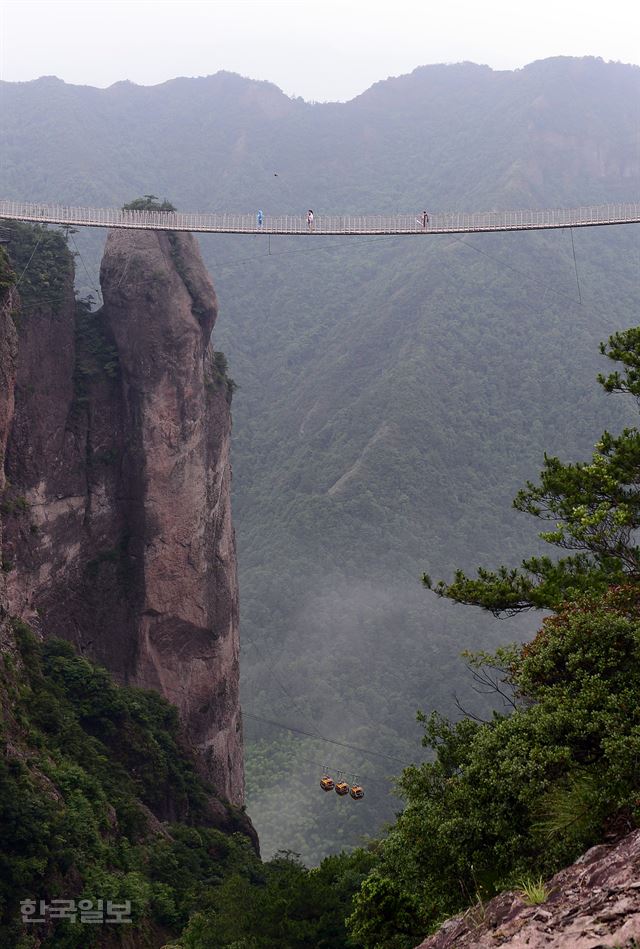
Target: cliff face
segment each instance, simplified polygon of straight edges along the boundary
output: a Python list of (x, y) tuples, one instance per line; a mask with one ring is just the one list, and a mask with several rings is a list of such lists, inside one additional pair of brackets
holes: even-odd
[[(71, 274), (58, 304), (35, 305), (21, 321), (15, 411), (8, 439), (5, 466), (11, 486), (5, 494), (5, 548), (13, 568), (6, 574), (9, 609), (44, 634), (70, 639), (79, 650), (109, 668), (122, 683), (156, 689), (177, 706), (187, 734), (198, 751), (202, 769), (220, 795), (237, 805), (243, 802), (242, 740), (238, 691), (238, 599), (234, 537), (230, 511), (230, 391), (224, 373), (217, 367), (209, 341), (217, 311), (214, 291), (192, 236), (118, 231), (109, 235), (101, 271), (104, 307), (97, 315), (82, 310), (76, 320)], [(1, 356), (0, 372), (11, 363)], [(4, 415), (0, 405), (0, 446)]]
[(193, 740), (202, 751), (215, 786), (236, 804), (243, 801), (238, 685), (239, 670), (238, 607), (235, 548), (230, 509), (230, 417), (227, 382), (217, 376), (209, 341), (217, 313), (215, 294), (191, 235), (115, 232), (109, 237), (101, 271), (105, 319), (112, 332), (120, 359), (123, 425), (126, 434), (130, 517), (129, 556), (137, 576), (136, 595), (134, 682), (157, 689), (177, 705)]
[(539, 905), (528, 905), (518, 893), (504, 893), (445, 923), (439, 932), (426, 939), (417, 949), (547, 949), (603, 949), (607, 947), (622, 949), (635, 949), (640, 932), (640, 831), (636, 830), (614, 844), (605, 844), (593, 847), (570, 866), (554, 876), (546, 885), (547, 899)]
[[(0, 287), (0, 492), (4, 491), (5, 485), (4, 461), (9, 430), (13, 418), (17, 351), (17, 336), (11, 313), (16, 301), (14, 289)], [(7, 612), (8, 604), (6, 588), (6, 568), (9, 564), (3, 553), (3, 541), (2, 520), (0, 517), (0, 632)], [(0, 276), (9, 277), (9, 267), (4, 253), (0, 247)]]

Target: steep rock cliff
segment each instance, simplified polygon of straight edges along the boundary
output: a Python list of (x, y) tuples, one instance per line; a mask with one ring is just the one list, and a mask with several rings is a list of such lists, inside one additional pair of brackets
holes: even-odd
[(109, 236), (101, 270), (104, 307), (96, 314), (74, 304), (71, 267), (62, 292), (53, 301), (35, 302), (21, 317), (15, 411), (4, 461), (11, 487), (5, 493), (5, 547), (12, 566), (7, 578), (9, 609), (46, 636), (55, 635), (71, 640), (79, 650), (109, 668), (121, 683), (156, 689), (177, 706), (187, 735), (197, 749), (202, 770), (222, 797), (237, 805), (243, 802), (242, 738), (238, 694), (238, 600), (234, 538), (230, 512), (230, 387), (209, 342), (216, 315), (216, 295), (191, 235), (117, 231)]
[[(13, 274), (4, 250), (0, 246), (0, 492), (4, 491), (5, 485), (4, 463), (7, 441), (14, 410), (14, 401), (17, 347), (17, 335), (12, 316), (12, 311), (16, 303), (16, 296), (13, 286)], [(3, 554), (3, 544), (2, 521), (0, 517), (0, 631), (7, 611), (6, 579), (6, 569), (9, 565)]]
[(191, 235), (114, 232), (108, 240), (101, 271), (105, 317), (119, 353), (124, 429), (126, 433), (130, 516), (129, 558), (138, 577), (134, 682), (158, 689), (177, 705), (191, 737), (203, 753), (215, 786), (236, 804), (243, 800), (243, 786), (238, 691), (238, 597), (234, 537), (230, 509), (230, 418), (227, 382), (218, 375), (209, 341), (217, 313), (215, 294)]

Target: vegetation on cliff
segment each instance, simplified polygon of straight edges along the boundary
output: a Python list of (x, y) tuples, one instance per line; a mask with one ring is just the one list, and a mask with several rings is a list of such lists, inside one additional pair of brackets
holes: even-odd
[[(155, 927), (176, 933), (206, 892), (232, 872), (253, 872), (259, 865), (248, 839), (241, 832), (230, 835), (214, 828), (209, 809), (212, 791), (197, 775), (195, 765), (180, 736), (176, 710), (154, 693), (115, 686), (107, 672), (77, 655), (69, 644), (58, 640), (39, 642), (25, 625), (15, 620), (12, 625), (15, 649), (4, 648), (0, 670), (1, 735), (3, 750), (0, 775), (0, 824), (4, 832), (0, 864), (0, 942), (16, 946), (25, 931), (20, 924), (20, 900), (58, 898), (131, 900), (133, 917), (141, 939)], [(46, 936), (43, 946), (92, 946), (93, 928), (61, 923), (53, 931), (36, 927), (37, 934)], [(229, 831), (243, 826), (229, 810)]]
[(64, 291), (67, 286), (72, 267), (72, 259), (69, 253), (64, 235), (59, 229), (52, 230), (43, 225), (33, 225), (10, 221), (10, 228), (7, 232), (9, 256), (15, 275), (15, 282), (20, 295), (21, 313), (28, 314), (29, 309), (39, 305), (50, 305), (55, 312), (62, 302)]
[[(268, 256), (262, 245), (208, 237), (204, 247), (226, 308), (221, 340), (243, 385), (236, 407), (236, 510), (244, 575), (245, 670), (251, 711), (268, 719), (295, 713), (328, 735), (402, 757), (415, 755), (410, 726), (411, 708), (455, 710), (452, 690), (461, 680), (454, 657), (462, 644), (494, 646), (506, 636), (435, 599), (426, 622), (415, 580), (421, 565), (445, 574), (455, 562), (465, 569), (442, 593), (498, 611), (547, 604), (557, 612), (532, 645), (474, 659), (477, 675), (497, 674), (516, 707), (485, 722), (425, 716), (426, 744), (437, 756), (432, 764), (408, 770), (400, 782), (407, 803), (350, 915), (352, 936), (340, 935), (332, 945), (411, 946), (438, 917), (529, 872), (537, 875), (601, 834), (605, 825), (634, 820), (633, 761), (637, 700), (624, 692), (625, 674), (635, 684), (637, 653), (636, 579), (617, 558), (578, 550), (571, 567), (504, 568), (469, 578), (471, 563), (519, 562), (523, 539), (517, 518), (500, 514), (500, 503), (537, 470), (541, 449), (581, 458), (593, 442), (593, 424), (624, 424), (625, 409), (602, 405), (588, 387), (603, 318), (617, 327), (636, 303), (638, 251), (625, 228), (576, 232), (577, 272), (566, 234), (493, 236), (411, 245), (337, 242), (311, 254), (282, 239)], [(627, 197), (631, 173), (626, 104), (636, 99), (638, 71), (588, 60), (538, 63), (509, 77), (471, 66), (435, 67), (378, 87), (345, 108), (318, 107), (318, 126), (298, 103), (289, 104), (293, 127), (243, 114), (236, 94), (243, 80), (210, 78), (189, 91), (199, 121), (204, 113), (192, 90), (206, 88), (211, 129), (195, 122), (208, 173), (190, 178), (179, 128), (174, 163), (184, 172), (179, 200), (184, 207), (217, 207), (212, 181), (225, 180), (225, 198), (236, 207), (266, 207), (263, 163), (291, 169), (285, 193), (268, 192), (273, 206), (306, 207), (310, 179), (325, 198), (325, 208), (424, 206), (425, 194), (442, 208), (582, 202)], [(250, 752), (257, 812), (269, 794), (265, 839), (286, 840), (295, 816), (297, 842), (311, 861), (370, 830), (394, 807), (368, 790), (364, 806), (337, 814), (319, 804), (316, 776), (328, 746), (276, 738), (264, 723)], [(56, 135), (64, 142), (64, 168), (46, 168), (38, 186), (83, 202), (120, 203), (121, 171), (110, 145), (128, 137), (117, 126), (121, 103), (99, 121), (90, 183), (73, 168), (73, 126), (68, 117), (94, 90), (71, 89), (60, 114), (41, 102), (47, 161)], [(303, 904), (287, 897), (317, 878), (289, 862), (280, 872), (280, 914), (267, 912), (260, 875), (256, 891), (236, 882), (223, 889), (232, 906), (236, 891), (254, 912), (227, 914), (218, 890), (187, 931), (192, 946), (206, 945), (209, 931), (233, 944), (266, 945), (260, 915), (292, 941), (290, 914), (303, 926)], [(590, 463), (594, 491), (607, 487), (600, 475), (621, 476), (621, 491), (607, 491), (602, 512), (586, 496), (583, 533), (621, 530), (627, 517), (624, 442), (601, 440)], [(135, 156), (140, 177), (152, 167), (163, 182), (173, 166), (157, 161), (157, 117), (144, 99)], [(9, 159), (9, 182), (18, 194), (39, 181), (31, 164)], [(260, 136), (261, 149), (235, 149), (235, 129)], [(569, 465), (567, 487), (587, 489), (586, 474)], [(23, 107), (12, 118), (11, 142), (19, 142)], [(351, 755), (337, 763), (361, 773), (362, 761)], [(620, 709), (602, 696), (608, 682)], [(169, 109), (159, 88), (154, 110)], [(612, 580), (623, 589), (601, 593)], [(506, 761), (500, 739), (514, 752)], [(368, 765), (374, 781), (383, 769)]]
[(139, 197), (123, 205), (123, 210), (146, 210), (175, 211), (175, 206), (165, 199), (161, 201), (154, 195), (144, 195), (143, 197)]
[[(425, 568), (437, 578), (538, 554), (526, 537), (526, 518), (507, 506), (513, 494), (540, 470), (543, 450), (563, 458), (587, 458), (599, 431), (627, 424), (625, 407), (599, 398), (592, 384), (600, 338), (625, 325), (637, 304), (637, 238), (633, 228), (584, 228), (573, 232), (580, 296), (568, 232), (373, 239), (203, 235), (198, 240), (221, 302), (214, 346), (225, 353), (239, 389), (234, 397), (233, 486), (242, 604), (242, 674), (249, 776), (247, 803), (267, 854), (294, 844), (309, 864), (379, 831), (398, 809), (387, 778), (399, 765), (298, 737), (256, 718), (279, 722), (406, 760), (421, 761), (416, 707), (456, 714), (455, 695), (466, 705), (474, 698), (458, 659), (459, 651), (531, 636), (534, 620), (525, 614), (511, 626), (424, 594), (417, 579)], [(512, 72), (467, 64), (429, 66), (378, 84), (350, 103), (314, 105), (287, 98), (270, 85), (227, 74), (169, 82), (144, 90), (128, 85), (105, 91), (44, 80), (3, 86), (6, 153), (1, 172), (4, 194), (116, 208), (145, 190), (188, 210), (347, 213), (560, 206), (628, 199), (637, 191), (637, 163), (632, 141), (640, 74), (636, 67), (589, 58), (544, 60)], [(316, 798), (323, 763), (358, 773), (366, 787), (366, 800), (342, 810)], [(93, 276), (78, 267), (82, 296), (96, 283), (103, 231), (83, 228), (74, 237)], [(158, 129), (172, 129), (158, 149)]]
[(562, 607), (554, 617), (546, 619), (535, 640), (524, 647), (474, 658), (476, 669), (514, 697), (512, 712), (497, 712), (485, 723), (466, 717), (454, 724), (434, 713), (424, 717), (426, 745), (436, 752), (435, 762), (405, 771), (399, 783), (407, 805), (383, 844), (381, 861), (358, 894), (350, 923), (353, 937), (368, 949), (409, 949), (439, 921), (504, 889), (516, 889), (522, 879), (547, 878), (603, 838), (608, 828), (623, 831), (638, 824), (640, 680), (640, 590), (623, 586), (601, 597), (584, 596)]
[[(640, 815), (640, 574), (638, 570), (637, 526), (638, 484), (640, 473), (640, 431), (628, 427), (617, 437), (604, 432), (589, 463), (566, 464), (547, 457), (539, 485), (529, 484), (514, 503), (537, 517), (554, 519), (554, 530), (540, 533), (546, 542), (578, 552), (568, 561), (543, 558), (525, 562), (522, 570), (482, 571), (475, 580), (459, 572), (452, 584), (440, 583), (439, 594), (496, 612), (514, 611), (536, 604), (553, 610), (532, 642), (468, 656), (480, 687), (503, 706), (485, 721), (469, 714), (453, 724), (435, 712), (419, 716), (425, 727), (424, 744), (436, 754), (432, 762), (405, 770), (399, 784), (407, 805), (382, 845), (380, 861), (359, 892), (349, 924), (353, 938), (367, 949), (408, 949), (442, 918), (528, 878), (550, 875), (608, 833), (620, 833), (637, 825)], [(622, 368), (598, 379), (606, 390), (639, 396), (640, 331), (634, 329), (612, 336), (603, 351)]]
[[(262, 864), (251, 847), (247, 817), (220, 800), (198, 776), (196, 763), (182, 739), (176, 710), (153, 692), (117, 687), (107, 672), (75, 653), (70, 643), (52, 638), (40, 641), (23, 622), (7, 617), (4, 600), (0, 605), (0, 824), (3, 845), (0, 860), (0, 943), (27, 949), (34, 945), (65, 947), (118, 944), (133, 935), (136, 945), (160, 946), (187, 927), (182, 939), (190, 946), (222, 945), (247, 937), (251, 945), (272, 946), (282, 935), (290, 945), (350, 946), (344, 923), (352, 896), (374, 861), (370, 853), (333, 858), (317, 872), (309, 873), (292, 854), (279, 855), (273, 863)], [(98, 373), (114, 378), (120, 372), (116, 353), (88, 300), (66, 308), (70, 320), (75, 316), (75, 405), (84, 401), (88, 379)], [(50, 919), (42, 925), (21, 922), (21, 900), (131, 901), (132, 927), (97, 927)], [(33, 307), (52, 308), (47, 291), (56, 275), (35, 262), (44, 241), (42, 229), (20, 227), (20, 272), (31, 278), (34, 290)], [(124, 548), (103, 549), (84, 565), (93, 588), (101, 565), (123, 565)], [(46, 267), (69, 273), (70, 253), (56, 232)], [(0, 504), (0, 514), (11, 517), (29, 511), (27, 501), (12, 488)], [(211, 385), (230, 387), (223, 354), (211, 354)], [(30, 305), (24, 311), (23, 331), (35, 312)], [(17, 277), (7, 264), (6, 281), (11, 286)], [(102, 606), (113, 607), (108, 595)], [(283, 911), (283, 893), (289, 909)]]
[[(439, 582), (436, 593), (457, 602), (481, 606), (496, 615), (510, 615), (533, 608), (553, 609), (583, 592), (603, 592), (613, 584), (640, 579), (640, 549), (635, 541), (640, 523), (640, 491), (637, 486), (640, 451), (640, 431), (626, 428), (617, 438), (605, 431), (597, 444), (591, 461), (568, 465), (556, 457), (546, 457), (539, 486), (531, 483), (515, 497), (514, 505), (516, 509), (553, 523), (553, 528), (539, 534), (543, 540), (575, 553), (558, 561), (547, 557), (535, 557), (524, 561), (521, 568), (511, 569), (502, 566), (497, 570), (480, 569), (475, 579), (458, 570), (452, 583)], [(602, 354), (621, 363), (625, 369), (597, 377), (605, 390), (640, 397), (640, 382), (637, 365), (640, 348), (640, 330), (633, 329), (613, 335), (606, 345), (601, 345)], [(422, 581), (430, 588), (431, 580), (425, 575)]]
[(350, 856), (328, 858), (316, 871), (308, 871), (292, 853), (284, 853), (267, 863), (260, 862), (231, 809), (226, 833), (212, 827), (209, 804), (213, 792), (197, 775), (194, 763), (181, 738), (175, 709), (153, 692), (115, 686), (108, 673), (75, 653), (71, 645), (59, 640), (39, 641), (23, 623), (12, 621), (13, 648), (4, 647), (0, 663), (0, 741), (0, 824), (3, 833), (0, 860), (0, 943), (27, 949), (36, 935), (44, 947), (84, 948), (94, 945), (119, 945), (124, 927), (95, 927), (63, 921), (24, 926), (20, 917), (20, 900), (73, 899), (131, 901), (136, 945), (159, 945), (184, 931), (177, 943), (185, 949), (239, 945), (250, 947), (353, 947), (343, 924), (353, 895), (374, 862), (374, 854), (362, 851)]
[(16, 276), (8, 256), (4, 247), (0, 246), (0, 302), (4, 299), (6, 292), (15, 284)]
[[(26, 891), (35, 898), (60, 894), (98, 898), (104, 894), (133, 901), (137, 940), (171, 939), (183, 949), (271, 948), (409, 949), (444, 917), (525, 880), (548, 876), (592, 844), (634, 826), (640, 816), (638, 763), (640, 752), (640, 589), (634, 565), (635, 488), (640, 462), (638, 431), (629, 427), (615, 438), (604, 432), (595, 453), (615, 443), (617, 463), (560, 464), (548, 458), (539, 484), (526, 487), (528, 497), (549, 496), (548, 471), (554, 471), (555, 530), (542, 536), (555, 545), (580, 544), (583, 557), (572, 571), (581, 581), (567, 588), (531, 643), (468, 656), (480, 687), (491, 691), (499, 709), (484, 721), (471, 714), (454, 723), (435, 713), (420, 716), (433, 761), (405, 769), (398, 783), (407, 805), (379, 846), (325, 859), (317, 869), (308, 871), (290, 851), (261, 864), (242, 835), (229, 837), (207, 826), (207, 793), (181, 744), (174, 710), (154, 694), (114, 687), (108, 676), (58, 641), (39, 643), (22, 624), (14, 624), (17, 652), (5, 651), (2, 683), (4, 756), (0, 804), (5, 833), (2, 900), (6, 941), (21, 939), (16, 907)], [(606, 390), (640, 394), (635, 368), (640, 357), (640, 332), (633, 330), (611, 337), (606, 352), (622, 368), (600, 380)], [(92, 933), (61, 923), (43, 945), (85, 946)], [(485, 609), (502, 609), (505, 591), (490, 577), (479, 601)], [(598, 558), (605, 549), (610, 579), (625, 581), (603, 587)], [(441, 594), (457, 596), (458, 587), (442, 586)]]

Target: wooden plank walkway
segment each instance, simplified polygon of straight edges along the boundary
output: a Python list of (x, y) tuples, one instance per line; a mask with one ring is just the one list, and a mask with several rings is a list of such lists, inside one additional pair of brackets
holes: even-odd
[(262, 224), (258, 224), (257, 213), (136, 211), (108, 208), (98, 209), (2, 200), (0, 204), (0, 219), (10, 219), (28, 222), (85, 227), (143, 229), (208, 233), (261, 234), (296, 236), (418, 235), (555, 229), (640, 223), (640, 203), (607, 204), (567, 209), (517, 210), (497, 210), (478, 212), (430, 212), (428, 223), (423, 227), (422, 213), (389, 215), (327, 215), (315, 214), (313, 224), (309, 227), (306, 215), (264, 215)]

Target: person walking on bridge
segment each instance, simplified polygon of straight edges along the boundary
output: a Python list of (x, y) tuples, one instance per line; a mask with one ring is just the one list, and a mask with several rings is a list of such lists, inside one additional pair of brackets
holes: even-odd
[(262, 210), (258, 210), (257, 215), (257, 223), (258, 227), (262, 227), (264, 218)]
[(308, 228), (309, 230), (313, 230), (314, 218), (314, 214), (313, 210), (309, 209), (307, 215), (307, 222)]

